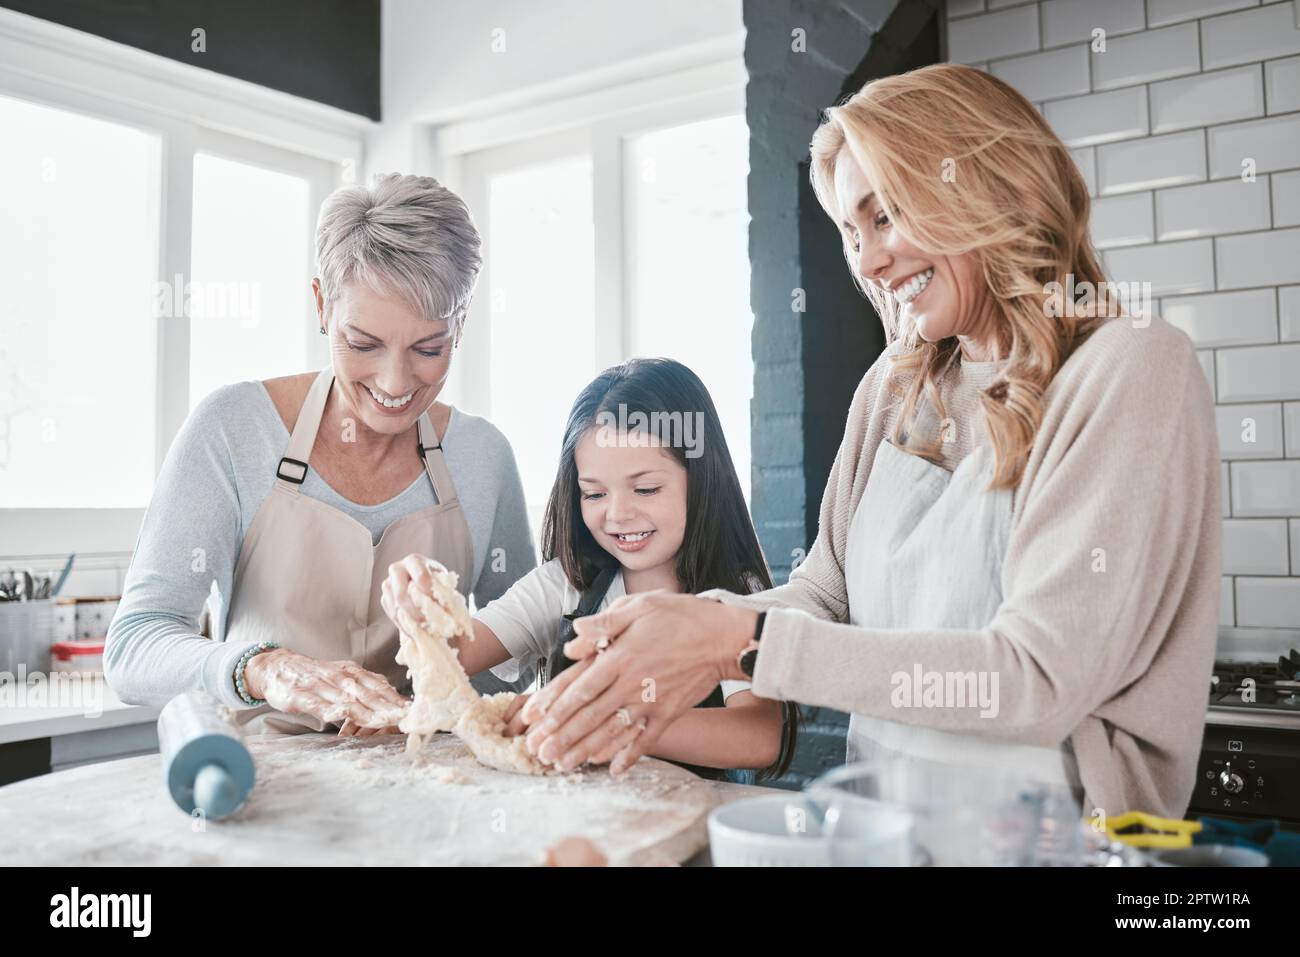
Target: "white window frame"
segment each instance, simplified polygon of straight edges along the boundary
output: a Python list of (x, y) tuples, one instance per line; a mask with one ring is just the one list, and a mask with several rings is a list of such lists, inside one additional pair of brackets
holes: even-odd
[[(161, 147), (157, 281), (170, 283), (177, 273), (189, 277), (194, 153), (205, 152), (306, 177), (313, 211), (333, 188), (361, 175), (365, 134), (377, 125), (365, 117), (185, 64), (7, 9), (0, 9), (0, 95), (132, 126), (160, 137)], [(1, 556), (43, 557), (82, 553), (133, 551), (144, 508), (2, 508)], [(155, 476), (189, 411), (189, 319), (184, 317), (156, 319)], [(328, 354), (305, 320), (309, 354), (324, 363)], [(94, 467), (111, 467), (111, 463), (88, 463), (86, 481), (94, 481)]]
[[(635, 79), (511, 112), (465, 120), (428, 129), (425, 147), (442, 178), (464, 198), (475, 217), (485, 248), (490, 248), (489, 184), (491, 175), (582, 153), (592, 156), (596, 335), (593, 358), (595, 371), (625, 360), (629, 333), (629, 265), (625, 244), (632, 213), (633, 194), (628, 188), (631, 138), (644, 133), (745, 112), (746, 73), (743, 63), (743, 36), (709, 47), (712, 62), (687, 64), (646, 79)], [(486, 260), (477, 295), (471, 305), (448, 391), (449, 400), (471, 412), (492, 416), (491, 362), (490, 256)]]

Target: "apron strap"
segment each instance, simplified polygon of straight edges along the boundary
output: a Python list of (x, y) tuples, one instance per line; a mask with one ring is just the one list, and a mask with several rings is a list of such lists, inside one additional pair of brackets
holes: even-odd
[(548, 658), (543, 658), (539, 670), (539, 689), (575, 662), (563, 653), (563, 646), (577, 635), (572, 621), (593, 614), (605, 598), (614, 578), (621, 570), (621, 566), (616, 562), (602, 568), (580, 596), (577, 608), (571, 613), (563, 615), (560, 633), (555, 652)]
[(426, 411), (418, 420), (417, 451), (423, 461), (439, 505), (458, 503), (458, 494), (449, 472), (445, 459), (441, 441)]
[(334, 376), (331, 367), (321, 370), (311, 387), (295, 422), (286, 454), (278, 463), (276, 473), (277, 483), (294, 493), (304, 483), (308, 469), (308, 462), (317, 434)]

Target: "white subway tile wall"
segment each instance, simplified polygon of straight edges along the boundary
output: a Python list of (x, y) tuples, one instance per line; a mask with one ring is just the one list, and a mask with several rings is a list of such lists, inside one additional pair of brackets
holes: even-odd
[(1141, 138), (1097, 147), (1098, 191), (1102, 195), (1181, 185), (1205, 180), (1207, 165), (1204, 143), (1204, 131), (1199, 130)]
[(1152, 193), (1144, 192), (1097, 199), (1093, 202), (1091, 230), (1096, 248), (1103, 249), (1118, 246), (1145, 244), (1154, 241)]
[(1206, 70), (1249, 62), (1257, 62), (1300, 53), (1300, 30), (1296, 26), (1292, 2), (1276, 2), (1254, 9), (1200, 20), (1201, 32), (1202, 66)]
[(1156, 195), (1157, 238), (1162, 242), (1253, 230), (1267, 230), (1270, 226), (1269, 186), (1267, 176), (1251, 182), (1243, 182), (1238, 179), (1161, 190)]
[(1252, 64), (1242, 67), (1234, 68), (1151, 84), (1150, 90), (1152, 134), (1264, 116), (1265, 108), (1263, 73), (1259, 64)]
[(1284, 227), (1300, 225), (1300, 171), (1274, 174), (1270, 178), (1271, 184), (1273, 227)]
[(1219, 402), (1235, 402), (1300, 399), (1300, 344), (1278, 344), (1280, 345), (1223, 349), (1217, 350), (1217, 397)]
[(1221, 405), (1216, 408), (1216, 424), (1219, 437), (1221, 455), (1224, 460), (1268, 459), (1284, 457), (1282, 413), (1282, 406), (1277, 403), (1263, 404), (1245, 404)]
[(1147, 0), (1147, 27), (1157, 27), (1257, 5), (1260, 0)]
[(1300, 150), (1300, 114), (1289, 114), (1261, 119), (1207, 128), (1210, 174), (1211, 179), (1241, 177), (1250, 171), (1255, 174), (1295, 168)]
[(1187, 75), (1200, 70), (1199, 42), (1196, 24), (1186, 23), (1178, 25), (1117, 38), (1108, 41), (1104, 50), (1096, 50), (1091, 54), (1093, 82), (1095, 89), (1111, 89)]
[(1267, 106), (1269, 114), (1284, 113), (1300, 110), (1300, 56), (1264, 62), (1264, 71)]
[(1265, 286), (1272, 284), (1300, 283), (1300, 228), (1270, 230), (1214, 239), (1219, 288), (1226, 289)]
[(1279, 312), (1279, 326), (1280, 338), (1283, 342), (1300, 340), (1300, 286), (1286, 286), (1278, 288)]
[[(1160, 302), (1160, 314), (1185, 332), (1199, 348), (1271, 343), (1277, 341), (1277, 324), (1274, 291), (1269, 289), (1166, 298)], [(1201, 352), (1207, 356), (1213, 361), (1213, 352)]]
[(1133, 88), (1046, 102), (1043, 113), (1055, 131), (1068, 146), (1077, 147), (1106, 143), (1141, 136), (1147, 133), (1149, 128), (1147, 95), (1144, 88)]
[(1165, 243), (1109, 250), (1102, 254), (1109, 275), (1115, 281), (1133, 283), (1150, 282), (1152, 295), (1159, 296), (1212, 291), (1213, 287), (1213, 245), (1211, 240), (1201, 239), (1178, 243)]
[(1097, 29), (1103, 29), (1108, 37), (1143, 30), (1145, 26), (1144, 0), (1048, 0), (1042, 3), (1043, 47), (1053, 47), (1076, 41), (1090, 41), (1094, 36)]
[(998, 61), (991, 68), (991, 72), (1013, 86), (1027, 98), (1035, 102), (1088, 93), (1090, 89), (1088, 51), (1085, 45), (1077, 44), (1061, 49)]
[(1300, 34), (1291, 0), (1167, 0), (950, 0), (948, 34), (951, 60), (979, 65), (1024, 93), (1067, 144), (1094, 198), (1091, 231), (1111, 280), (1151, 282), (1158, 312), (1191, 337), (1215, 400), (1222, 459), (1224, 551), (1220, 622), (1226, 628), (1300, 629)]
[(1229, 519), (1224, 522), (1223, 535), (1223, 571), (1230, 574), (1287, 575), (1289, 566), (1287, 531), (1287, 522), (1282, 520), (1246, 519)]

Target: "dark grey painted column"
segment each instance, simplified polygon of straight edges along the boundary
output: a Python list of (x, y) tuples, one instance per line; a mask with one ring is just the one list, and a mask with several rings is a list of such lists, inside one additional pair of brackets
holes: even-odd
[[(836, 228), (819, 208), (808, 180), (808, 145), (823, 110), (874, 78), (939, 61), (939, 0), (745, 0), (747, 108), (750, 136), (749, 211), (755, 378), (752, 410), (752, 507), (760, 539), (777, 582), (785, 580), (815, 539), (822, 492), (842, 435), (853, 390), (884, 347), (883, 329), (872, 308), (852, 283)], [(804, 704), (800, 745), (792, 771), (781, 783), (797, 788), (824, 769), (844, 762), (845, 714)]]

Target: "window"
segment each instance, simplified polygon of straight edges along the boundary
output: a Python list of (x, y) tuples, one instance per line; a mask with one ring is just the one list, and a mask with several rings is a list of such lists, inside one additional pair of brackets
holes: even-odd
[(0, 307), (0, 554), (19, 559), (130, 552), (164, 458), (195, 401), (220, 383), (320, 368), (328, 354), (312, 323), (309, 290), (314, 215), (328, 192), (357, 173), (368, 119), (186, 65), (47, 21), (0, 10), (0, 130), (0, 256), (5, 265)]
[(491, 339), (490, 374), (494, 394), (503, 398), (492, 403), (492, 420), (511, 439), (534, 525), (538, 524), (555, 475), (566, 418), (576, 394), (592, 379), (595, 327), (592, 198), (592, 163), (586, 155), (492, 176), (490, 183), (489, 298)]
[[(485, 267), (445, 399), (493, 420), (515, 448), (535, 531), (552, 484), (566, 416), (579, 390), (602, 369), (635, 356), (667, 356), (690, 366), (707, 386), (719, 413), (742, 489), (748, 498), (750, 483), (750, 403), (753, 373), (749, 292), (747, 186), (748, 130), (743, 116), (743, 76), (737, 88), (661, 103), (652, 83), (638, 105), (556, 131), (557, 112), (543, 111), (535, 135), (521, 135), (528, 118), (512, 115), (482, 127), (470, 124), (439, 136), (458, 147), (457, 187), (476, 217), (486, 241)], [(574, 110), (587, 117), (585, 101)]]
[(305, 372), (313, 366), (308, 350), (312, 311), (310, 289), (313, 267), (305, 238), (311, 234), (310, 188), (306, 178), (202, 153), (194, 157), (189, 392), (191, 410), (211, 391), (228, 383)]
[(132, 127), (14, 99), (0, 97), (0, 126), (7, 134), (0, 155), (0, 261), (5, 264), (4, 294), (0, 296), (0, 502), (8, 508), (143, 507), (147, 502), (154, 479), (155, 443), (156, 338), (150, 303), (158, 264), (160, 138)]
[(628, 198), (626, 270), (628, 281), (628, 335), (625, 349), (627, 356), (665, 356), (690, 366), (706, 385), (718, 411), (742, 489), (748, 498), (750, 483), (750, 404), (753, 376), (749, 284), (747, 188), (748, 130), (743, 116), (735, 114), (635, 136), (628, 143)]

